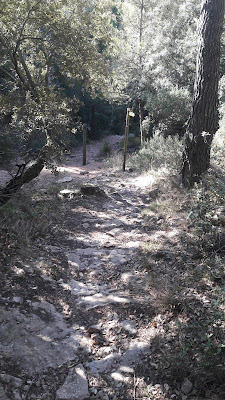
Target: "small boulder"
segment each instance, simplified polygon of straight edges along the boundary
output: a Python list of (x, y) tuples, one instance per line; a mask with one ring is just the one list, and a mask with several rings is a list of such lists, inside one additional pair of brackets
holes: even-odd
[(62, 387), (58, 390), (57, 389), (56, 398), (58, 400), (89, 400), (90, 398), (88, 388), (88, 383), (85, 371), (82, 365), (80, 364), (75, 367), (76, 368), (71, 369)]
[(60, 179), (58, 179), (57, 183), (65, 183), (70, 182), (74, 179), (73, 178), (69, 176), (65, 176), (67, 177), (64, 177)]
[(58, 196), (59, 198), (64, 199), (62, 198), (72, 199), (76, 197), (78, 194), (79, 196), (79, 191), (77, 190), (63, 189), (65, 190), (61, 190)]
[(181, 390), (185, 395), (187, 395), (192, 391), (193, 387), (193, 385), (188, 378), (185, 378), (183, 382), (182, 381)]
[(9, 399), (6, 394), (2, 385), (0, 383), (0, 400), (9, 400)]
[(81, 186), (80, 191), (82, 195), (92, 195), (104, 197), (105, 195), (105, 193), (103, 189), (102, 189), (98, 186), (91, 184), (85, 184)]

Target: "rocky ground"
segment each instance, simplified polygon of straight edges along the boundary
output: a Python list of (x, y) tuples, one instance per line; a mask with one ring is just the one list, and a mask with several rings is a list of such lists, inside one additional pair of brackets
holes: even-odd
[[(179, 324), (190, 324), (191, 320), (187, 302), (191, 304), (195, 318), (204, 318), (197, 313), (200, 302), (204, 313), (210, 313), (208, 297), (203, 300), (199, 295), (199, 286), (202, 282), (192, 285), (190, 270), (184, 270), (183, 248), (186, 237), (191, 235), (185, 215), (189, 199), (182, 191), (179, 180), (175, 175), (156, 182), (152, 176), (140, 175), (130, 170), (124, 173), (119, 169), (106, 167), (97, 157), (102, 142), (88, 145), (88, 166), (82, 166), (80, 151), (75, 150), (59, 168), (59, 174), (55, 176), (46, 170), (24, 190), (34, 192), (37, 206), (49, 197), (49, 188), (57, 194), (58, 204), (52, 203), (52, 212), (57, 214), (51, 223), (45, 219), (49, 229), (43, 236), (37, 236), (31, 244), (27, 255), (15, 258), (5, 265), (1, 286), (0, 311), (0, 400), (10, 399), (105, 400), (172, 399), (176, 400), (198, 399), (199, 387), (192, 379), (190, 372), (180, 367), (180, 371), (174, 371), (173, 360), (167, 354), (181, 354), (183, 347)], [(205, 387), (203, 399), (223, 399), (218, 392)], [(116, 136), (108, 139), (113, 149), (118, 149), (120, 138)], [(159, 197), (163, 207), (156, 209)], [(167, 205), (168, 193), (171, 194), (172, 201)], [(210, 295), (215, 297), (214, 288), (210, 287)]]

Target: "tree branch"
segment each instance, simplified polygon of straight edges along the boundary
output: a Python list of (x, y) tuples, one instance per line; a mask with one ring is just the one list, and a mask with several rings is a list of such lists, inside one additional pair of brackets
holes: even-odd
[(37, 94), (35, 82), (34, 82), (30, 72), (28, 68), (22, 53), (19, 49), (18, 54), (19, 52), (19, 60), (21, 64), (22, 65), (26, 75), (27, 80), (29, 83), (30, 88), (31, 92), (36, 99), (38, 97)]
[(3, 71), (1, 72), (11, 78), (15, 83), (16, 80), (14, 76), (13, 78), (13, 74), (12, 76), (8, 71), (3, 68), (5, 67), (0, 66), (0, 70)]
[(22, 35), (25, 27), (29, 19), (30, 15), (35, 9), (42, 1), (43, 0), (38, 0), (29, 10), (25, 19), (20, 30), (19, 37), (18, 37), (14, 51), (14, 53), (16, 53), (19, 47)]

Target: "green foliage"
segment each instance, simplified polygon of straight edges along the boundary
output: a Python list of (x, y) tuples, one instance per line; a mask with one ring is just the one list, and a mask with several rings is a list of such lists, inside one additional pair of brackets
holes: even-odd
[(99, 152), (99, 157), (102, 158), (109, 157), (112, 153), (112, 149), (110, 145), (110, 144), (105, 141)]
[(18, 2), (14, 0), (10, 2), (3, 0), (0, 6), (1, 20), (0, 18), (1, 70), (0, 83), (3, 88), (7, 86), (7, 91), (2, 91), (0, 102), (3, 113), (12, 112), (13, 116), (12, 124), (23, 133), (23, 138), (29, 150), (29, 145), (35, 142), (42, 146), (42, 137), (45, 137), (44, 143), (48, 144), (51, 149), (49, 156), (53, 155), (60, 146), (64, 148), (71, 130), (79, 124), (79, 120), (76, 116), (79, 108), (79, 103), (74, 96), (66, 97), (65, 87), (69, 88), (76, 81), (82, 83), (82, 89), (86, 89), (94, 96), (97, 91), (103, 93), (107, 86), (109, 60), (113, 44), (114, 37), (113, 33), (114, 29), (110, 21), (113, 16), (111, 0), (103, 1), (93, 1), (91, 9), (88, 1), (59, 0), (52, 2), (48, 2), (41, 0), (29, 0)]
[(224, 115), (220, 123), (220, 128), (215, 135), (213, 139), (211, 153), (211, 161), (213, 165), (216, 165), (221, 168), (222, 172), (225, 171), (225, 122), (225, 115)]
[(171, 137), (165, 138), (161, 136), (155, 135), (150, 141), (143, 145), (143, 146), (137, 154), (132, 157), (132, 165), (136, 168), (145, 171), (153, 169), (165, 168), (169, 171), (178, 171), (181, 165), (182, 155), (182, 150), (183, 146), (181, 141), (176, 137)]
[(220, 226), (219, 217), (217, 221), (217, 212), (224, 203), (225, 201), (225, 180), (218, 177), (214, 174), (212, 169), (203, 179), (201, 183), (197, 184), (194, 189), (193, 207), (187, 218), (191, 220), (198, 238), (197, 243), (199, 254), (208, 258), (213, 255), (216, 256), (217, 251), (223, 250), (223, 244), (221, 243), (222, 233)]
[(124, 42), (121, 57), (123, 61), (123, 72), (120, 68), (121, 83), (128, 99), (136, 108), (138, 113), (138, 102), (142, 102), (145, 114), (150, 114), (161, 132), (167, 134), (182, 134), (181, 129), (188, 117), (192, 98), (197, 42), (197, 21), (200, 5), (193, 0), (189, 0), (184, 3), (182, 0), (172, 1), (155, 0), (139, 2), (134, 0), (124, 2), (123, 11)]
[(18, 136), (14, 132), (14, 134), (6, 130), (5, 129), (2, 133), (0, 130), (0, 164), (3, 164), (4, 162), (8, 162), (11, 160), (15, 153), (20, 143)]

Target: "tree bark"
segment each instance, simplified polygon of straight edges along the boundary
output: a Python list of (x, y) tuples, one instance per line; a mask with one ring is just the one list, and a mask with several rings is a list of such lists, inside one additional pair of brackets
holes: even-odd
[(185, 139), (185, 147), (183, 157), (182, 179), (184, 186), (188, 188), (193, 187), (194, 183), (200, 181), (202, 174), (206, 172), (210, 165), (210, 153), (212, 140), (214, 135), (218, 128), (219, 117), (218, 112), (218, 90), (220, 57), (220, 46), (224, 15), (224, 0), (203, 0), (202, 3), (199, 21), (199, 43), (196, 66), (196, 74), (192, 107), (192, 111), (187, 128)]
[(91, 108), (90, 126), (90, 136), (93, 138), (95, 135), (95, 105), (92, 105)]
[[(143, 57), (142, 50), (141, 45), (142, 47), (143, 27), (143, 22), (144, 4), (144, 0), (141, 0), (140, 5), (140, 14), (139, 33), (139, 79), (141, 80), (143, 72)], [(141, 99), (141, 94), (140, 83), (139, 86), (138, 90), (139, 94), (138, 104), (139, 112), (139, 125), (141, 141), (142, 145), (145, 141), (145, 138), (143, 134), (142, 121), (143, 123), (143, 102)]]
[(37, 159), (31, 166), (26, 169), (26, 165), (25, 164), (18, 167), (18, 171), (16, 175), (11, 179), (3, 189), (0, 189), (0, 206), (2, 206), (8, 202), (12, 196), (14, 194), (26, 183), (28, 183), (39, 175), (43, 168), (45, 164), (46, 158), (46, 148), (43, 148), (39, 155)]

